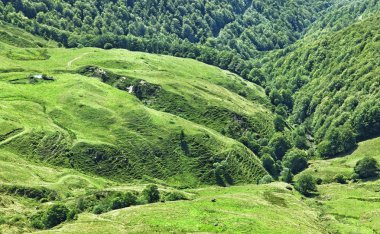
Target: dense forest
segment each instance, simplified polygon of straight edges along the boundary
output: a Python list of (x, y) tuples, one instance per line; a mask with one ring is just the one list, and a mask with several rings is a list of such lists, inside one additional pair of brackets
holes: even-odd
[(157, 0), (153, 1), (133, 0), (105, 1), (101, 0), (93, 1), (84, 0), (78, 1), (65, 0), (55, 1), (50, 0), (38, 1), (29, 1), (21, 0), (13, 1), (1, 0), (0, 5), (1, 17), (6, 21), (24, 28), (35, 34), (61, 42), (63, 46), (70, 47), (92, 46), (109, 49), (113, 47), (193, 58), (237, 73), (248, 79), (252, 66), (247, 60), (257, 56), (262, 52), (282, 48), (293, 43), (300, 38), (304, 31), (317, 17), (319, 13), (330, 5), (329, 0), (307, 1), (277, 1), (273, 0), (259, 1), (246, 0), (222, 1), (195, 1), (177, 0), (169, 1)]

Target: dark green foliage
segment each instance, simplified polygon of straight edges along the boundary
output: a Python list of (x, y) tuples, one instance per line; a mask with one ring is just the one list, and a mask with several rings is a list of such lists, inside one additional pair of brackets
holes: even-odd
[(274, 123), (274, 124), (276, 131), (283, 131), (286, 125), (286, 123), (282, 116), (276, 115), (273, 121)]
[(345, 179), (344, 175), (340, 174), (338, 174), (334, 176), (334, 181), (341, 184), (346, 184), (346, 177)]
[(356, 143), (355, 136), (353, 132), (349, 127), (345, 126), (340, 126), (342, 127), (334, 128), (329, 130), (325, 139), (325, 140), (321, 142), (318, 146), (318, 151), (321, 156), (326, 157), (331, 157), (337, 154), (345, 152), (352, 149), (356, 147)]
[(228, 165), (227, 161), (222, 161), (222, 162), (214, 164), (214, 174), (216, 182), (219, 186), (233, 185), (234, 182), (228, 171)]
[(302, 174), (298, 179), (295, 184), (295, 188), (302, 194), (306, 196), (309, 196), (311, 192), (315, 192), (317, 190), (316, 185), (316, 183), (314, 179), (311, 175), (306, 174)]
[(307, 168), (308, 165), (307, 160), (307, 154), (305, 151), (298, 149), (294, 148), (294, 149), (289, 150), (285, 155), (283, 159), (283, 166), (290, 169), (293, 174), (296, 174)]
[(282, 133), (275, 133), (271, 139), (269, 143), (269, 147), (271, 147), (274, 151), (274, 153), (276, 157), (278, 160), (282, 160), (283, 157), (288, 150), (292, 147), (291, 142), (288, 138), (287, 136)]
[(107, 43), (104, 45), (104, 49), (108, 50), (113, 48), (113, 45), (111, 43)]
[(128, 192), (124, 194), (123, 193), (119, 193), (114, 195), (111, 200), (111, 208), (112, 210), (119, 209), (131, 206), (137, 204), (137, 197), (131, 193), (129, 192)]
[(272, 175), (276, 175), (277, 171), (276, 173), (276, 166), (274, 161), (272, 157), (268, 154), (264, 154), (261, 159), (263, 167)]
[(41, 211), (33, 215), (30, 220), (33, 227), (40, 229), (51, 228), (60, 224), (64, 222), (69, 219), (71, 219), (76, 215), (73, 215), (73, 212), (68, 209), (65, 205), (59, 204), (54, 204), (44, 211)]
[(361, 104), (357, 109), (354, 116), (353, 117), (353, 125), (356, 130), (358, 134), (360, 139), (367, 139), (371, 137), (376, 136), (380, 134), (380, 102), (377, 100), (370, 100)]
[(165, 201), (175, 201), (184, 200), (188, 200), (186, 196), (184, 196), (186, 195), (180, 192), (174, 191), (172, 192), (168, 192), (165, 196)]
[(293, 181), (293, 174), (289, 168), (283, 168), (283, 169), (280, 174), (280, 180), (287, 183), (292, 183)]
[(320, 178), (316, 178), (316, 180), (315, 180), (317, 185), (321, 185), (323, 182), (324, 181)]
[(273, 176), (268, 175), (263, 176), (259, 181), (259, 184), (268, 184), (275, 181), (274, 180), (272, 177)]
[(49, 228), (53, 227), (65, 221), (66, 221), (67, 218), (69, 213), (69, 209), (66, 206), (58, 204), (55, 204), (48, 209), (45, 214), (44, 221), (46, 227)]
[(21, 196), (34, 199), (38, 201), (42, 201), (43, 199), (47, 201), (53, 201), (58, 199), (59, 197), (56, 191), (48, 189), (44, 187), (28, 187), (16, 185), (0, 185), (0, 192), (6, 193), (7, 194)]
[(361, 160), (358, 161), (355, 166), (354, 171), (359, 177), (363, 179), (366, 178), (374, 177), (378, 175), (380, 171), (380, 168), (378, 162), (372, 157), (366, 157)]
[(160, 200), (160, 193), (157, 186), (155, 185), (148, 185), (142, 192), (142, 193), (144, 197), (148, 202), (148, 203), (152, 203), (157, 202)]

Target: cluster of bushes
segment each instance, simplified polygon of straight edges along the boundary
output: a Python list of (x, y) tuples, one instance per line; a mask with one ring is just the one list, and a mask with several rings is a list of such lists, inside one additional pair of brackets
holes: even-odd
[(39, 229), (46, 229), (51, 228), (60, 224), (66, 221), (75, 219), (76, 217), (76, 212), (75, 210), (71, 210), (64, 205), (62, 204), (54, 204), (45, 210), (37, 212), (37, 213), (33, 215), (30, 219), (30, 221), (33, 227)]
[(38, 212), (30, 217), (31, 224), (34, 228), (41, 229), (47, 229), (58, 225), (61, 223), (75, 219), (80, 212), (91, 212), (95, 214), (101, 214), (113, 210), (120, 209), (136, 205), (140, 205), (162, 201), (170, 201), (187, 200), (188, 198), (183, 193), (176, 191), (165, 191), (161, 194), (157, 186), (152, 184), (147, 186), (141, 193), (135, 192), (125, 192), (103, 191), (96, 192), (86, 196), (81, 197), (77, 199), (75, 205), (71, 208), (63, 204), (59, 203), (50, 206)]
[(21, 197), (31, 198), (41, 202), (53, 201), (58, 199), (59, 197), (56, 191), (48, 189), (44, 187), (29, 187), (17, 185), (0, 185), (0, 192), (5, 193), (10, 195), (23, 196)]

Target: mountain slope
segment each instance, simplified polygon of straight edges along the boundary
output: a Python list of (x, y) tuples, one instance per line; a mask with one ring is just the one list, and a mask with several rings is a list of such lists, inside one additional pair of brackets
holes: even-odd
[[(120, 181), (124, 180), (141, 179), (144, 175), (169, 181), (175, 184), (188, 186), (200, 183), (225, 183), (254, 182), (266, 173), (257, 157), (248, 149), (240, 143), (216, 132), (217, 130), (237, 139), (239, 131), (233, 135), (222, 129), (231, 124), (242, 133), (257, 134), (264, 137), (274, 131), (270, 112), (266, 108), (267, 103), (265, 95), (261, 89), (230, 73), (189, 60), (117, 50), (107, 51), (96, 49), (71, 50), (54, 48), (24, 49), (2, 44), (4, 48), (2, 55), (3, 72), (0, 76), (1, 81), (1, 114), (2, 138), (1, 147), (34, 160), (40, 160), (56, 165), (75, 168), (82, 171), (109, 177)], [(93, 79), (94, 74), (83, 72), (89, 65), (95, 68), (95, 73), (103, 71), (103, 75)], [(245, 89), (250, 93), (247, 97), (250, 101), (234, 92)], [(131, 93), (124, 89), (128, 82), (135, 87)], [(209, 109), (213, 109), (213, 115), (208, 119), (206, 114)], [(214, 172), (220, 167), (223, 168), (221, 176)], [(107, 82), (108, 78), (115, 79), (116, 83)]]
[(288, 110), (292, 113), (290, 120), (295, 124), (302, 124), (315, 139), (319, 151), (322, 155), (330, 157), (351, 149), (355, 146), (355, 142), (377, 136), (380, 132), (379, 116), (380, 112), (379, 100), (380, 96), (379, 79), (380, 72), (379, 67), (380, 55), (379, 26), (380, 18), (376, 16), (370, 16), (340, 31), (330, 34), (326, 34), (317, 40), (312, 37), (306, 38), (293, 47), (274, 54), (270, 57), (265, 59), (262, 69), (266, 71), (270, 77), (273, 77), (267, 90), (271, 97), (273, 103), (279, 107), (284, 104), (284, 100), (276, 100), (279, 92), (286, 90), (293, 94), (294, 106)]

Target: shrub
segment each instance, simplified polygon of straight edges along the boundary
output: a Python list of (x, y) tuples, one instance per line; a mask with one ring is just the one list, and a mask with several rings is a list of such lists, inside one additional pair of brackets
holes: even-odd
[(108, 50), (113, 48), (113, 45), (110, 43), (105, 43), (104, 48), (104, 49)]
[(289, 150), (285, 155), (283, 161), (283, 166), (289, 168), (293, 174), (296, 174), (307, 168), (308, 164), (307, 163), (307, 155), (305, 151), (297, 149), (291, 149), (293, 150)]
[(264, 154), (261, 159), (263, 167), (271, 174), (274, 175), (276, 170), (275, 163), (272, 157), (268, 154)]
[(352, 149), (357, 145), (354, 132), (347, 126), (341, 126), (337, 128), (333, 128), (327, 132), (327, 136), (326, 136), (325, 140), (320, 143), (317, 148), (320, 155), (324, 157), (331, 157), (336, 155), (340, 153), (346, 152)]
[(259, 180), (259, 184), (268, 184), (274, 181), (272, 177), (270, 175), (266, 175), (264, 176)]
[(379, 168), (378, 162), (372, 157), (366, 157), (357, 162), (354, 168), (354, 171), (357, 175), (358, 173), (359, 178), (368, 178), (377, 176), (378, 173), (380, 169)]
[(170, 192), (166, 194), (165, 199), (167, 201), (174, 201), (183, 200), (187, 200), (187, 197), (182, 193), (175, 191), (171, 192)]
[(44, 221), (45, 227), (50, 228), (55, 226), (61, 223), (66, 221), (68, 216), (69, 210), (65, 205), (60, 204), (56, 204), (52, 206), (46, 211), (46, 212), (44, 216)]
[(150, 203), (158, 202), (160, 199), (160, 195), (158, 189), (159, 188), (155, 185), (148, 185), (143, 191), (142, 193), (145, 199)]
[(320, 178), (317, 178), (315, 181), (317, 185), (321, 185), (323, 182), (324, 181)]
[(346, 179), (345, 179), (344, 175), (340, 174), (338, 174), (334, 176), (334, 181), (338, 182), (336, 183), (345, 184), (346, 183)]
[(112, 198), (111, 203), (111, 208), (114, 209), (119, 209), (127, 207), (134, 205), (136, 205), (137, 199), (137, 197), (131, 193), (129, 192), (128, 192), (124, 194), (117, 194)]
[(280, 180), (287, 183), (292, 183), (293, 179), (293, 175), (289, 168), (284, 168), (281, 173)]
[(95, 206), (94, 207), (92, 211), (95, 214), (100, 214), (110, 211), (110, 209), (108, 205), (104, 203), (100, 204), (99, 204)]
[(301, 175), (295, 184), (295, 188), (302, 194), (306, 196), (310, 195), (310, 193), (316, 191), (316, 183), (311, 175), (304, 174), (302, 175)]
[(280, 133), (275, 133), (269, 143), (269, 148), (270, 146), (273, 150), (274, 148), (274, 153), (277, 159), (280, 160), (282, 159), (285, 154), (292, 146), (290, 141), (284, 134)]

